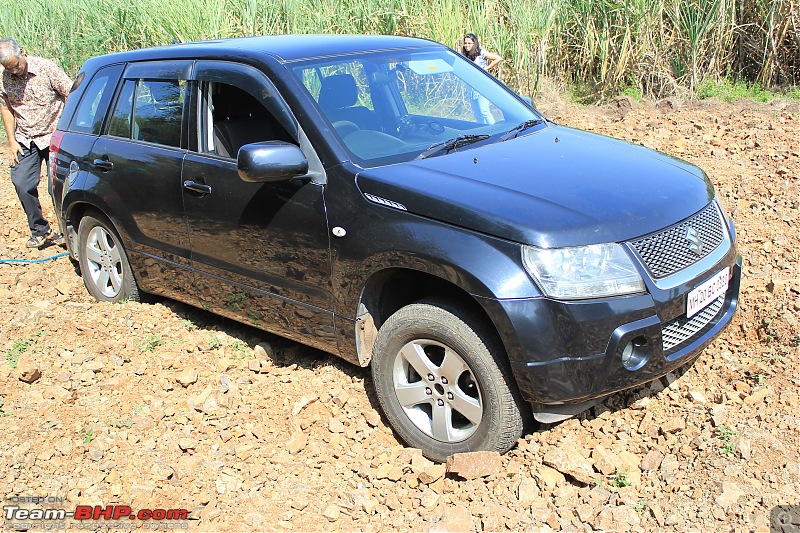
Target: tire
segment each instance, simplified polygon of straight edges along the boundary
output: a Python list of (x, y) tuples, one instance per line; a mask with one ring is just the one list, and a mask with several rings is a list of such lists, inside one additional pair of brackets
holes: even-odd
[(455, 453), (478, 451), (496, 451), (502, 454), (509, 450), (523, 433), (523, 404), (503, 362), (505, 354), (482, 330), (477, 321), (472, 325), (458, 316), (457, 311), (446, 304), (433, 302), (420, 302), (403, 307), (390, 317), (379, 330), (371, 362), (373, 381), (379, 402), (391, 426), (408, 445), (421, 449), (426, 457), (436, 462), (445, 462), (448, 456)]
[(87, 215), (81, 219), (78, 231), (78, 251), (81, 274), (88, 292), (99, 301), (118, 302), (125, 300), (139, 301), (138, 287), (134, 278), (124, 249), (119, 238), (109, 222), (104, 218)]

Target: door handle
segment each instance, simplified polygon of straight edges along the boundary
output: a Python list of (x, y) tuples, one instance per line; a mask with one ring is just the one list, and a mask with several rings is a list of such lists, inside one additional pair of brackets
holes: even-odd
[(103, 171), (108, 171), (112, 170), (114, 166), (112, 162), (106, 159), (94, 159), (93, 163), (94, 167), (95, 167)]
[(184, 188), (191, 191), (203, 194), (210, 194), (212, 190), (211, 186), (195, 182), (190, 180), (186, 180), (183, 184)]

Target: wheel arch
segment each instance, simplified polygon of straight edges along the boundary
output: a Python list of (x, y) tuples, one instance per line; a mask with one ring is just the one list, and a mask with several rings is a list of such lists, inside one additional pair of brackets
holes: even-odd
[[(501, 308), (490, 305), (492, 300), (475, 296), (453, 282), (430, 273), (409, 268), (393, 267), (376, 272), (366, 281), (359, 300), (355, 326), (357, 360), (361, 366), (368, 366), (373, 356), (373, 350), (379, 329), (391, 315), (407, 305), (425, 300), (436, 300), (447, 303), (458, 310), (463, 319), (480, 323), (483, 327), (483, 331), (492, 336), (491, 341), (507, 350), (507, 346), (499, 332), (499, 327), (508, 319), (495, 313)], [(508, 355), (501, 363), (508, 364)]]
[(109, 224), (111, 228), (125, 245), (127, 249), (126, 235), (119, 230), (119, 225), (101, 208), (94, 204), (84, 201), (78, 201), (69, 205), (68, 209), (66, 209), (64, 218), (69, 245), (69, 251), (74, 260), (79, 260), (78, 232), (81, 220), (87, 216), (92, 216), (101, 218)]

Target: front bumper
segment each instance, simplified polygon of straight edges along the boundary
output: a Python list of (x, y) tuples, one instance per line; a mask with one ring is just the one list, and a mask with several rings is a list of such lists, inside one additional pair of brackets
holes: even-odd
[[(516, 346), (506, 346), (513, 372), (522, 396), (531, 404), (578, 405), (615, 392), (644, 384), (694, 360), (705, 346), (712, 342), (732, 320), (737, 306), (741, 275), (741, 260), (733, 245), (724, 258), (695, 278), (668, 290), (660, 289), (646, 280), (649, 293), (625, 297), (576, 302), (565, 302), (541, 298), (498, 301), (509, 321), (508, 326), (517, 342)], [(722, 268), (730, 268), (730, 280), (726, 294), (690, 320), (686, 318), (686, 294), (708, 277)], [(634, 352), (639, 365), (623, 365), (622, 352), (632, 340), (636, 345)]]

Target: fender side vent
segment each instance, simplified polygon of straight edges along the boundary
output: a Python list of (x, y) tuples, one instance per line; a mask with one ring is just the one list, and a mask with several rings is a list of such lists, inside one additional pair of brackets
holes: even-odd
[(404, 211), (407, 211), (407, 208), (402, 204), (370, 194), (364, 193), (366, 198), (372, 202), (389, 207)]

